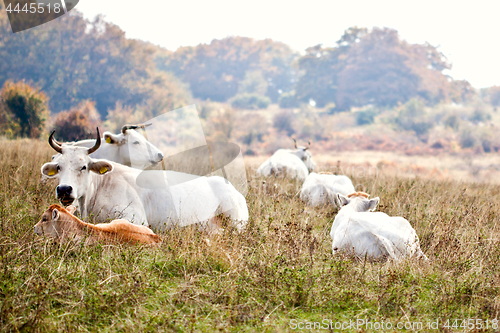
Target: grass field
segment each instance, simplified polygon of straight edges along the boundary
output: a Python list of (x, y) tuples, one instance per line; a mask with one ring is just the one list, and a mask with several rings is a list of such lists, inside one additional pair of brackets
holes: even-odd
[[(308, 322), (345, 322), (363, 320), (371, 323), (343, 331), (377, 331), (374, 323), (391, 323), (393, 328), (384, 331), (398, 331), (396, 323), (412, 323), (407, 331), (463, 331), (458, 321), (456, 327), (444, 328), (447, 319), (475, 319), (472, 331), (494, 331), (500, 308), (500, 186), (418, 178), (399, 178), (382, 173), (375, 175), (353, 175), (354, 184), (362, 184), (368, 193), (382, 198), (378, 210), (406, 217), (419, 234), (422, 249), (431, 262), (371, 263), (332, 256), (329, 232), (335, 213), (334, 209), (308, 209), (296, 196), (297, 184), (281, 180), (268, 180), (264, 183), (249, 170), (250, 189), (247, 198), (251, 217), (247, 229), (240, 234), (228, 228), (221, 235), (209, 236), (190, 227), (162, 233), (164, 241), (160, 248), (102, 245), (86, 247), (72, 243), (58, 244), (33, 234), (33, 227), (49, 204), (57, 203), (54, 195), (55, 181), (41, 183), (40, 167), (53, 153), (45, 141), (0, 141), (0, 331), (66, 331), (122, 331), (127, 332), (150, 331), (232, 331), (237, 332), (290, 331), (300, 323), (307, 329)], [(427, 325), (439, 319), (439, 329), (431, 330)]]

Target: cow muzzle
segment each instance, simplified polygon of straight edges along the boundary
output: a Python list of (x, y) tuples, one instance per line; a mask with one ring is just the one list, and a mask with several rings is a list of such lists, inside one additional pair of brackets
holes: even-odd
[(64, 206), (68, 206), (68, 205), (72, 204), (75, 199), (72, 195), (73, 190), (71, 186), (67, 185), (59, 185), (56, 189), (56, 191), (57, 197)]

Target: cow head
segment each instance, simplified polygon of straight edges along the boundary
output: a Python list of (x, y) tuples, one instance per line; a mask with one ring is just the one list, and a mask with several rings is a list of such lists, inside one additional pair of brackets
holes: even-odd
[(38, 235), (43, 235), (55, 238), (57, 239), (62, 238), (65, 232), (65, 223), (68, 219), (68, 215), (72, 215), (75, 210), (75, 206), (70, 206), (66, 209), (56, 204), (50, 206), (42, 215), (40, 220), (34, 227), (34, 232)]
[(355, 192), (350, 194), (346, 197), (340, 194), (337, 194), (337, 200), (340, 207), (348, 206), (352, 208), (356, 212), (363, 212), (374, 211), (379, 203), (380, 199), (377, 197), (372, 199), (368, 199), (369, 195), (363, 192)]
[(293, 138), (296, 151), (292, 151), (292, 153), (299, 157), (304, 163), (308, 169), (309, 172), (312, 172), (316, 166), (316, 163), (313, 161), (312, 156), (308, 150), (310, 147), (310, 142), (308, 142), (308, 146), (306, 147), (301, 147), (297, 146), (297, 142), (296, 142), (295, 138)]
[(54, 130), (49, 137), (49, 143), (54, 150), (61, 154), (57, 159), (43, 165), (41, 169), (42, 175), (51, 178), (59, 178), (59, 184), (56, 189), (56, 197), (66, 206), (71, 204), (85, 195), (91, 182), (91, 177), (90, 172), (103, 176), (113, 170), (113, 165), (109, 162), (105, 160), (95, 160), (89, 157), (91, 153), (98, 149), (101, 143), (99, 132), (97, 128), (97, 140), (93, 148), (80, 147), (71, 145), (61, 144), (54, 140)]
[(152, 124), (147, 124), (145, 125), (127, 125), (122, 127), (121, 133), (117, 134), (113, 134), (109, 132), (105, 132), (103, 136), (106, 143), (110, 145), (114, 145), (120, 152), (121, 158), (127, 163), (124, 163), (135, 168), (143, 169), (151, 165), (154, 165), (162, 161), (164, 156), (163, 153), (143, 136), (136, 131), (136, 129), (143, 128)]

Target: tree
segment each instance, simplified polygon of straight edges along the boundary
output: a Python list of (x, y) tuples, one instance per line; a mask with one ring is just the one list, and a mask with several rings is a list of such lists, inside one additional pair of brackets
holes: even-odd
[(340, 109), (345, 109), (351, 106), (360, 106), (370, 104), (381, 106), (393, 106), (400, 102), (406, 101), (418, 93), (418, 76), (405, 64), (409, 58), (405, 49), (400, 43), (397, 31), (389, 29), (379, 29), (375, 28), (372, 32), (366, 35), (357, 43), (350, 48), (346, 55), (346, 61), (338, 76), (337, 104)]
[(9, 137), (23, 137), (38, 138), (43, 131), (45, 123), (49, 115), (48, 100), (45, 94), (38, 89), (31, 86), (21, 81), (16, 83), (6, 80), (0, 93), (0, 109), (1, 131)]
[[(258, 80), (256, 76), (261, 75), (266, 85), (266, 91), (261, 92), (276, 101), (282, 92), (289, 91), (293, 88), (293, 76), (295, 72), (290, 66), (297, 56), (289, 47), (284, 44), (267, 39), (259, 41), (244, 37), (229, 37), (221, 40), (214, 39), (210, 44), (201, 44), (195, 47), (182, 47), (172, 54), (163, 53), (159, 54), (157, 59), (163, 59), (163, 64), (159, 63), (159, 68), (172, 72), (189, 85), (194, 97), (206, 100), (221, 101), (226, 101), (237, 94), (240, 89), (246, 90), (250, 80)], [(261, 81), (259, 85), (264, 86)], [(245, 87), (241, 88), (242, 83)]]
[[(73, 11), (44, 26), (44, 29), (32, 29), (14, 34), (10, 30), (5, 11), (0, 11), (0, 84), (9, 79), (30, 81), (42, 89), (50, 98), (50, 109), (55, 112), (69, 109), (80, 102), (90, 99), (95, 101), (97, 109), (103, 117), (119, 100), (125, 105), (135, 105), (152, 101), (165, 104), (168, 109), (187, 103), (189, 96), (182, 84), (171, 75), (156, 72), (154, 60), (156, 50), (147, 43), (126, 38), (124, 32), (117, 26), (107, 22), (100, 16), (91, 21), (85, 19), (78, 11)], [(159, 91), (167, 91), (170, 95), (167, 103), (157, 97)]]
[(488, 89), (488, 93), (491, 105), (496, 107), (500, 106), (500, 86), (493, 86)]
[(423, 45), (415, 44), (410, 44), (400, 38), (397, 31), (389, 28), (374, 28), (370, 30), (363, 28), (354, 27), (347, 30), (333, 48), (323, 48), (319, 45), (308, 49), (306, 55), (299, 60), (299, 67), (304, 73), (297, 86), (297, 97), (304, 101), (311, 99), (316, 100), (316, 105), (321, 107), (331, 102), (335, 103), (338, 109), (348, 109), (353, 106), (360, 106), (371, 104), (378, 106), (394, 106), (415, 97), (420, 97), (430, 103), (452, 100), (458, 96), (450, 78), (441, 72), (451, 67), (443, 54), (434, 47), (427, 43)]
[(358, 43), (363, 36), (365, 36), (368, 30), (364, 28), (353, 27), (346, 30), (344, 34), (336, 43), (336, 47), (330, 48), (323, 48), (320, 44), (306, 49), (306, 55), (298, 60), (300, 71), (304, 73), (300, 78), (297, 84), (296, 91), (296, 98), (301, 101), (307, 102), (311, 99), (315, 101), (317, 107), (323, 107), (329, 103), (336, 103), (338, 86), (339, 86), (338, 79), (339, 74), (344, 67), (347, 57), (347, 53), (354, 44)]
[(101, 119), (99, 114), (95, 107), (95, 103), (91, 101), (83, 101), (77, 106), (68, 111), (64, 111), (57, 114), (54, 121), (54, 129), (57, 133), (58, 139), (65, 141), (76, 141), (86, 139), (93, 136), (96, 130), (96, 127), (101, 127)]

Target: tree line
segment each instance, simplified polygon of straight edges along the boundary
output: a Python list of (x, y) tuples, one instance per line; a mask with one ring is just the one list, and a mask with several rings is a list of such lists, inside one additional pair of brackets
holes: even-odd
[[(448, 60), (437, 48), (429, 44), (411, 44), (401, 38), (395, 29), (349, 27), (333, 47), (312, 46), (302, 55), (283, 43), (268, 39), (260, 40), (244, 37), (230, 37), (191, 47), (182, 47), (173, 52), (139, 40), (128, 39), (120, 28), (98, 16), (92, 20), (85, 19), (81, 13), (74, 11), (39, 28), (12, 34), (5, 10), (0, 8), (0, 85), (7, 91), (28, 95), (26, 87), (13, 87), (14, 82), (21, 82), (42, 93), (40, 99), (43, 111), (40, 119), (48, 118), (49, 111), (54, 114), (73, 109), (83, 103), (92, 103), (102, 119), (107, 119), (108, 115), (116, 118), (119, 112), (126, 110), (130, 117), (137, 112), (148, 117), (191, 103), (193, 99), (229, 102), (236, 108), (264, 108), (270, 103), (278, 103), (283, 107), (295, 107), (305, 102), (332, 110), (347, 110), (353, 107), (368, 105), (391, 107), (418, 98), (430, 105), (442, 102), (464, 103), (474, 97), (477, 92), (467, 81), (454, 80), (443, 72), (451, 67)], [(492, 104), (500, 105), (500, 87), (493, 87), (484, 93)], [(15, 118), (4, 100), (3, 111), (0, 115), (4, 127)], [(26, 135), (33, 128), (15, 129)]]

